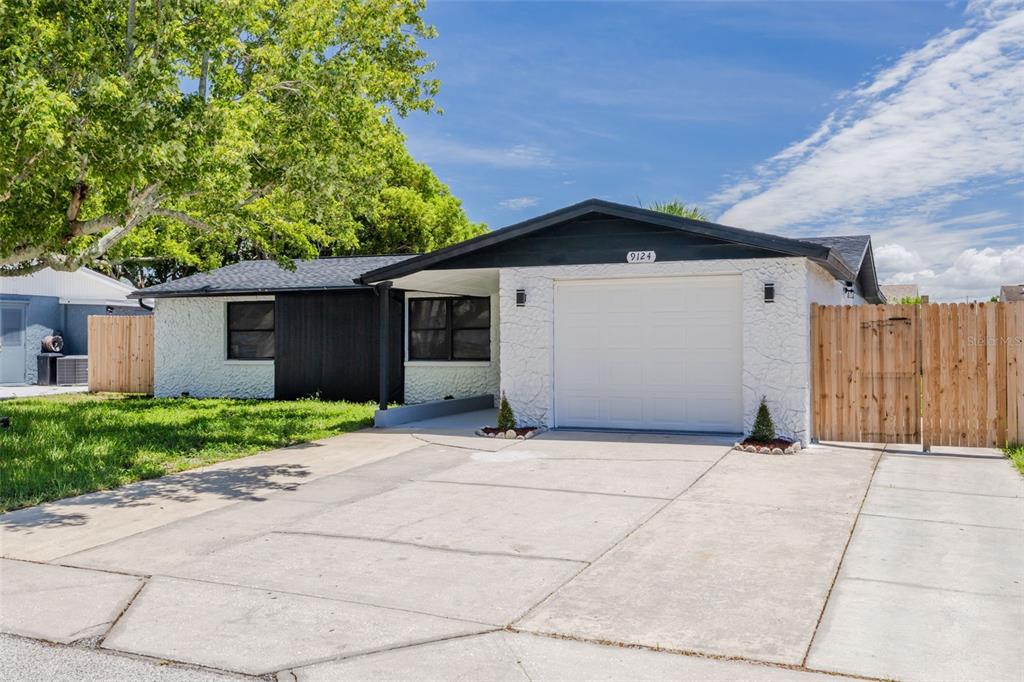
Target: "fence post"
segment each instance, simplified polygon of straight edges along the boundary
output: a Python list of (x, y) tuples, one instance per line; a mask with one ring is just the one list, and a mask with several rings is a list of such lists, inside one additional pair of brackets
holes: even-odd
[(926, 360), (925, 345), (925, 339), (928, 332), (930, 323), (929, 304), (923, 303), (914, 306), (915, 313), (918, 317), (916, 347), (919, 364), (918, 368), (919, 386), (918, 399), (922, 446), (923, 452), (931, 452), (931, 434), (928, 425), (929, 408), (928, 377), (926, 373), (930, 370), (930, 363)]

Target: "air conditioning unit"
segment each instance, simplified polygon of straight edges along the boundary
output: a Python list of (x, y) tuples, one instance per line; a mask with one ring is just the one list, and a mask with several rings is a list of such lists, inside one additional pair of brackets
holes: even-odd
[(88, 355), (77, 355), (75, 356), (65, 356), (57, 358), (56, 362), (57, 366), (57, 383), (61, 385), (80, 384), (88, 384)]

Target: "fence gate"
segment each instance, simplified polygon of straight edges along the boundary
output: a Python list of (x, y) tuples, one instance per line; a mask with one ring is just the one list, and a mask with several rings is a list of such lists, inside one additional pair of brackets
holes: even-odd
[(88, 321), (88, 383), (90, 392), (104, 391), (152, 394), (154, 381), (154, 321), (152, 316), (109, 316), (89, 316)]
[(858, 306), (814, 306), (812, 310), (813, 386), (814, 435), (820, 440), (899, 443), (920, 443), (920, 402), (918, 398), (918, 312), (913, 305), (862, 305)]
[(824, 440), (943, 445), (999, 447), (1010, 441), (1024, 441), (1024, 303), (812, 306), (812, 341), (813, 428), (816, 439)]

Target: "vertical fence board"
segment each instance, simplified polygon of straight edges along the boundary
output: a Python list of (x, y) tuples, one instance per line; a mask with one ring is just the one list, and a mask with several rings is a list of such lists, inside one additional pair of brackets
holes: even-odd
[(995, 447), (1014, 441), (1024, 441), (1024, 303), (1014, 303), (834, 306), (815, 306), (812, 315), (813, 424), (816, 438), (828, 440)]
[(89, 390), (93, 392), (103, 391), (152, 394), (153, 390), (154, 365), (153, 318), (149, 316), (90, 316), (88, 320)]

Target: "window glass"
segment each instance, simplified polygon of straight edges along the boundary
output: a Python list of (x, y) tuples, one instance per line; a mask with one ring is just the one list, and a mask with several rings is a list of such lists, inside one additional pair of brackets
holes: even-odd
[(488, 329), (467, 329), (463, 330), (453, 330), (452, 354), (454, 360), (488, 360), (490, 356), (490, 335)]
[(232, 302), (227, 305), (228, 329), (228, 345), (227, 354), (229, 359), (245, 359), (258, 360), (273, 359), (275, 355), (274, 302)]
[(488, 328), (490, 324), (490, 300), (486, 298), (463, 298), (454, 300), (452, 304), (453, 314), (453, 328)]
[(274, 302), (255, 302), (253, 303), (228, 303), (228, 329), (233, 330), (249, 331), (254, 330), (274, 330)]
[(490, 299), (485, 297), (479, 298), (461, 297), (446, 297), (442, 298), (414, 298), (409, 300), (409, 360), (490, 360)]
[(446, 299), (410, 299), (410, 329), (444, 329), (447, 325), (447, 312)]
[(410, 358), (421, 360), (449, 360), (448, 330), (412, 330), (410, 338)]

